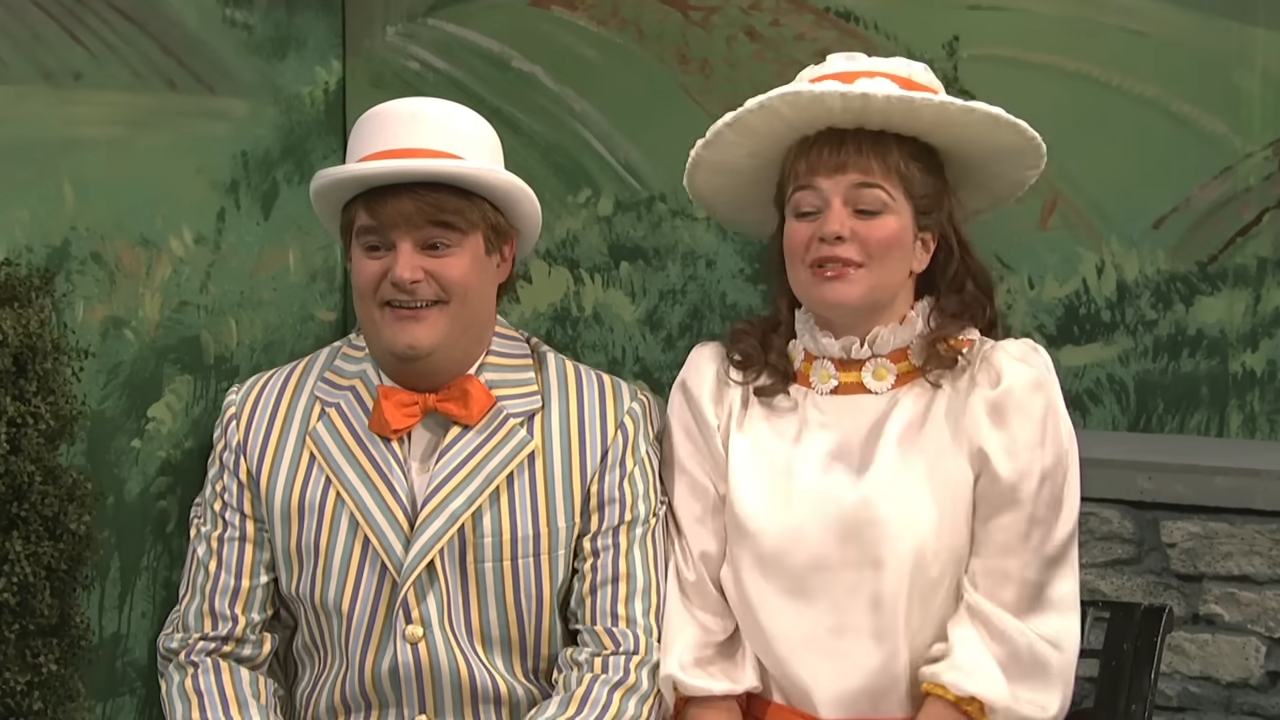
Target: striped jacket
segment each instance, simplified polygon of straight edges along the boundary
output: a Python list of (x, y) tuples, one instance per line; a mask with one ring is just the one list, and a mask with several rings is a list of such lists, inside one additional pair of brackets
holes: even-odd
[(499, 320), (489, 351), (476, 372), (498, 398), (494, 409), (475, 427), (454, 426), (442, 441), (430, 493), (412, 513), (401, 446), (371, 434), (366, 425), (379, 376), (360, 335), (352, 335), (294, 363), (254, 376), (226, 393), (203, 489), (190, 511), (190, 543), (178, 600), (157, 641), (164, 710), (170, 719), (542, 720), (551, 718), (617, 720), (658, 718), (664, 711), (657, 684), (658, 637), (665, 565), (665, 505), (658, 472), (662, 412), (654, 397), (611, 376), (572, 361)]

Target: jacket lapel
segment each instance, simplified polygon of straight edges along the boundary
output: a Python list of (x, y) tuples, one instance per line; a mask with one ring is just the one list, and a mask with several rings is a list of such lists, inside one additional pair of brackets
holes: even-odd
[(444, 545), (484, 501), (534, 448), (534, 442), (527, 428), (526, 419), (542, 408), (542, 395), (528, 341), (503, 320), (499, 319), (491, 345), (476, 373), (496, 397), (497, 403), (480, 422), (470, 427), (455, 425), (445, 437), (435, 464), (429, 491), (420, 506), (402, 575), (401, 597), (407, 592), (416, 577), (436, 556)]
[(316, 391), (322, 410), (307, 436), (309, 446), (351, 510), (361, 528), (398, 581), (401, 576), (410, 529), (410, 517), (404, 461), (398, 444), (375, 435), (367, 427), (379, 379), (378, 374), (361, 336), (352, 337), (317, 384)]

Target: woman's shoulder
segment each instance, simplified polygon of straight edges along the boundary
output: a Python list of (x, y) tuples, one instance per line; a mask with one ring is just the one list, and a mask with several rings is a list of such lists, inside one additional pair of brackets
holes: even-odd
[(717, 428), (723, 442), (726, 425), (725, 420), (731, 413), (736, 394), (732, 389), (733, 383), (727, 352), (723, 344), (714, 340), (697, 344), (689, 353), (672, 386), (667, 402), (667, 412), (670, 431), (676, 435), (686, 432), (700, 433), (711, 427)]
[(685, 369), (693, 369), (695, 372), (713, 368), (722, 368), (727, 367), (727, 351), (723, 342), (718, 340), (709, 340), (697, 343), (690, 351), (686, 357), (684, 365)]
[(691, 385), (702, 387), (729, 382), (731, 369), (726, 349), (721, 341), (703, 341), (694, 346), (688, 354), (676, 378), (675, 385)]
[(982, 393), (1015, 394), (1023, 392), (1047, 391), (1055, 395), (1061, 395), (1061, 388), (1054, 362), (1049, 352), (1039, 343), (1031, 338), (1019, 337), (996, 340), (982, 336), (968, 352), (967, 374), (971, 377), (973, 390)]
[(673, 394), (681, 392), (718, 397), (723, 397), (730, 388), (742, 385), (741, 380), (741, 372), (733, 368), (726, 346), (720, 340), (700, 342), (691, 349), (675, 379), (672, 390)]

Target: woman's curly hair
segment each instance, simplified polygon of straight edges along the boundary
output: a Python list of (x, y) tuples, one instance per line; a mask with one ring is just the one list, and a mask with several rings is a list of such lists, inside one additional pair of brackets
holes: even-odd
[(790, 189), (804, 179), (857, 171), (898, 180), (913, 210), (917, 229), (936, 234), (937, 244), (928, 267), (916, 277), (915, 298), (932, 297), (925, 356), (921, 368), (929, 379), (957, 365), (961, 351), (946, 341), (973, 327), (987, 337), (998, 337), (999, 321), (991, 274), (974, 252), (958, 220), (957, 205), (940, 156), (932, 146), (918, 139), (883, 131), (829, 128), (800, 139), (785, 156), (774, 199), (779, 222), (770, 238), (767, 256), (774, 289), (772, 312), (740, 322), (732, 326), (725, 344), (730, 367), (738, 371), (740, 383), (751, 386), (756, 397), (767, 398), (787, 393), (796, 376), (786, 348), (795, 335), (795, 312), (801, 305), (787, 282), (782, 242), (785, 202)]

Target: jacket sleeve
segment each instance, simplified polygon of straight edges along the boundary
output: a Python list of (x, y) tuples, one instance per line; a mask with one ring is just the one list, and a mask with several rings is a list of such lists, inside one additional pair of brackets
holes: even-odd
[(278, 639), (264, 629), (276, 606), (274, 562), (261, 510), (251, 485), (238, 422), (239, 386), (228, 391), (215, 431), (204, 487), (191, 508), (189, 544), (177, 602), (162, 629), (157, 644), (162, 703), (165, 717), (206, 720), (267, 720), (281, 717), (274, 686), (265, 673)]
[(665, 563), (665, 503), (658, 468), (662, 412), (656, 399), (642, 392), (630, 405), (604, 453), (603, 460), (589, 486), (582, 512), (583, 529), (578, 544), (567, 615), (578, 642), (561, 653), (555, 675), (554, 695), (534, 709), (525, 720), (657, 720), (664, 712), (657, 683), (659, 627)]
[(1078, 536), (1080, 477), (1077, 440), (1049, 355), (1031, 340), (1006, 340), (993, 344), (979, 360), (967, 430), (974, 437), (975, 479), (972, 543), (958, 610), (947, 624), (946, 640), (933, 648), (931, 660), (919, 673), (923, 691), (957, 702), (971, 716), (1002, 720), (1058, 720), (1069, 710), (1080, 643)]

